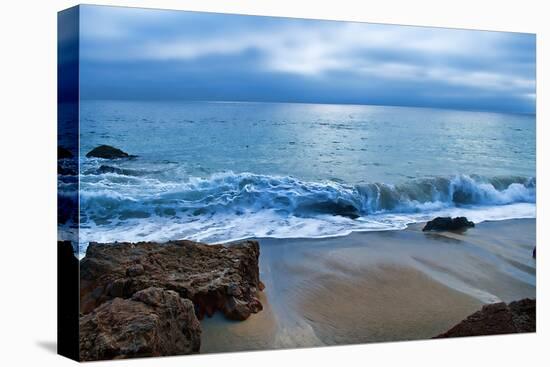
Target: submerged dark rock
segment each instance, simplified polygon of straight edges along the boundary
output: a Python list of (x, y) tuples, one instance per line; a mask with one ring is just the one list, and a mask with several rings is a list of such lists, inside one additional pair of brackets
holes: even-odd
[(87, 171), (86, 174), (101, 175), (101, 174), (112, 173), (129, 176), (137, 176), (139, 175), (137, 171), (126, 169), (111, 166), (105, 165), (101, 165), (100, 167), (94, 170)]
[(58, 146), (57, 155), (58, 159), (69, 159), (74, 157), (74, 156), (71, 151), (61, 146)]
[(458, 337), (471, 336), (494, 335), (516, 333), (527, 333), (536, 331), (536, 300), (532, 299), (523, 299), (507, 304), (502, 302), (486, 305), (480, 310), (469, 316), (464, 320), (446, 332), (437, 336), (436, 338)]
[(298, 211), (320, 213), (325, 214), (329, 214), (335, 216), (341, 216), (353, 219), (360, 217), (360, 212), (358, 208), (351, 204), (340, 201), (321, 201), (314, 203), (310, 204), (310, 203), (302, 205), (298, 208)]
[(79, 337), (80, 357), (81, 361), (87, 361), (118, 358), (161, 356), (195, 353), (199, 352), (201, 331), (200, 324), (194, 312), (194, 306), (190, 300), (181, 298), (176, 292), (159, 288), (152, 287), (134, 293), (130, 299), (115, 298), (104, 303), (88, 314), (80, 318), (80, 328)]
[(83, 314), (89, 313), (102, 304), (116, 297), (131, 298), (136, 292), (151, 287), (156, 287), (176, 291), (181, 297), (190, 299), (193, 303), (198, 317), (211, 316), (217, 311), (222, 312), (227, 318), (235, 320), (245, 320), (252, 314), (262, 310), (262, 305), (256, 295), (263, 285), (260, 283), (258, 262), (259, 254), (259, 245), (257, 241), (244, 241), (231, 245), (209, 245), (188, 241), (173, 241), (162, 244), (150, 242), (104, 244), (90, 243), (85, 257), (80, 263), (81, 285), (80, 294), (81, 304), (80, 309)]
[(434, 220), (428, 221), (422, 230), (425, 231), (429, 231), (434, 230), (438, 231), (453, 230), (458, 230), (466, 228), (475, 227), (475, 224), (467, 219), (466, 217), (457, 217), (453, 218), (449, 217), (436, 217)]
[(95, 174), (99, 174), (112, 173), (122, 174), (123, 172), (123, 170), (119, 168), (114, 167), (105, 165), (101, 165), (95, 172)]
[(107, 159), (129, 158), (133, 158), (134, 156), (127, 153), (117, 148), (107, 145), (102, 145), (93, 149), (85, 155), (89, 158), (91, 157)]

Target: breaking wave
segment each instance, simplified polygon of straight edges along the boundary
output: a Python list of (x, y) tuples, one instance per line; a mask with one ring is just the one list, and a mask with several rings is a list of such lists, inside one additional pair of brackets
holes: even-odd
[(85, 241), (146, 240), (165, 240), (184, 238), (213, 242), (221, 242), (250, 237), (319, 237), (343, 235), (353, 231), (400, 229), (411, 223), (429, 219), (435, 215), (467, 215), (475, 221), (535, 217), (536, 178), (512, 176), (488, 178), (474, 175), (463, 175), (414, 179), (400, 184), (374, 183), (351, 185), (331, 181), (309, 182), (290, 177), (227, 172), (215, 174), (207, 178), (191, 177), (172, 180), (146, 175), (123, 175), (122, 171), (110, 170), (105, 173), (96, 172), (82, 176), (80, 200), (81, 214), (81, 235)]

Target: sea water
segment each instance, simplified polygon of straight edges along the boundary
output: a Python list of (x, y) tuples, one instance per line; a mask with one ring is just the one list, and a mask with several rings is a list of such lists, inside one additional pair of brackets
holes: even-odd
[[(223, 242), (252, 237), (321, 237), (345, 235), (353, 231), (396, 230), (405, 228), (407, 224), (426, 220), (438, 215), (465, 215), (475, 221), (535, 217), (536, 188), (535, 169), (535, 115), (528, 115), (402, 107), (272, 103), (111, 101), (83, 101), (80, 106), (80, 250), (84, 251), (89, 242), (190, 239), (208, 242)], [(86, 153), (100, 144), (109, 144), (138, 157), (131, 159), (108, 160), (86, 157)]]

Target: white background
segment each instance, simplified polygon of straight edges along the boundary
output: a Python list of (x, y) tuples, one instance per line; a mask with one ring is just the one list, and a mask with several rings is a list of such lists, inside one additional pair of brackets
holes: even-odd
[[(55, 354), (56, 324), (56, 11), (78, 4), (72, 1), (4, 1), (0, 17), (1, 55), (0, 152), (0, 364), (4, 366), (21, 365), (67, 365), (74, 363)], [(537, 33), (537, 140), (538, 272), (537, 277), (538, 333), (529, 335), (472, 338), (421, 342), (406, 342), (268, 352), (255, 352), (109, 362), (101, 362), (105, 366), (154, 366), (217, 366), (221, 365), (288, 366), (378, 365), (466, 366), (492, 365), (505, 366), (538, 366), (549, 363), (550, 327), (548, 250), (549, 235), (548, 168), (548, 141), (550, 41), (548, 10), (544, 9), (545, 1), (518, 0), (514, 1), (462, 0), (445, 1), (407, 0), (350, 1), (340, 0), (327, 2), (298, 0), (246, 1), (182, 1), (94, 1), (105, 4), (297, 17), (528, 32)]]

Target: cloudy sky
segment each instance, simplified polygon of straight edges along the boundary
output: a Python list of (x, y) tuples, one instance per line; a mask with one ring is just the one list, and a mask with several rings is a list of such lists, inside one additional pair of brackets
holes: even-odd
[(80, 25), (80, 56), (81, 98), (88, 99), (259, 101), (323, 103), (342, 103), (415, 106), (535, 113), (535, 35), (529, 34), (477, 31), (434, 28), (204, 13), (93, 6), (81, 6)]

